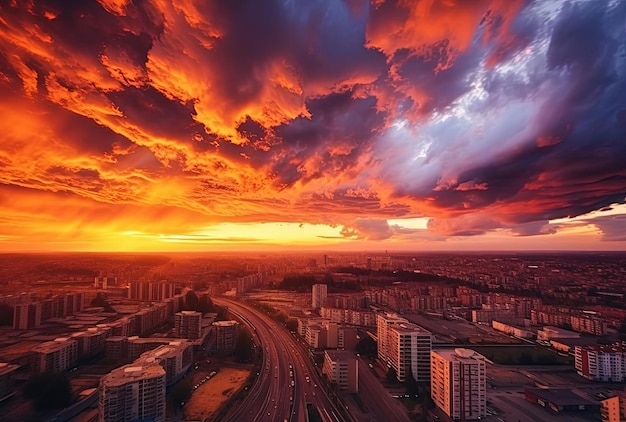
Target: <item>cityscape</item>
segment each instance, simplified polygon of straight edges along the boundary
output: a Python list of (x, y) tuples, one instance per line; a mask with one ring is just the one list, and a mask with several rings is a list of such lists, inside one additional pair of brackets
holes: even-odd
[(417, 254), (403, 253), (197, 254), (130, 254), (108, 253), (6, 254), (0, 256), (0, 356), (3, 420), (98, 421), (454, 421), (621, 421), (626, 407), (626, 253), (613, 253)]
[(11, 0), (0, 2), (0, 422), (626, 422), (626, 0)]

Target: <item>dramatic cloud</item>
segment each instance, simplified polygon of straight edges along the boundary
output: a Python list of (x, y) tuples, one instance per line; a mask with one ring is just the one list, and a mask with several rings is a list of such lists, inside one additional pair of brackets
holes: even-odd
[[(18, 249), (109, 248), (152, 248), (179, 243), (186, 245), (293, 243), (297, 233), (309, 239), (361, 246), (369, 242), (411, 248), (421, 241), (464, 245), (468, 236), (503, 237), (527, 249), (533, 236), (543, 239), (571, 234), (598, 245), (625, 241), (619, 215), (601, 216), (571, 223), (552, 222), (626, 203), (626, 61), (626, 3), (618, 1), (426, 0), (267, 1), (107, 0), (72, 2), (57, 0), (48, 2), (5, 2), (0, 7), (0, 249)], [(425, 227), (409, 227), (414, 218), (431, 219)], [(289, 234), (271, 235), (264, 224)]]

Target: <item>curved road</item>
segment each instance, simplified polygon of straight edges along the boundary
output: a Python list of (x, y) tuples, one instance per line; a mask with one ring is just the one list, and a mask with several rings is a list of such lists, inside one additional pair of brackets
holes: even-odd
[(306, 422), (306, 403), (312, 403), (318, 408), (324, 422), (339, 422), (347, 419), (346, 412), (340, 412), (322, 387), (322, 383), (305, 347), (296, 341), (286, 329), (268, 316), (257, 310), (241, 303), (223, 298), (215, 298), (214, 302), (220, 305), (226, 305), (231, 312), (251, 326), (256, 341), (263, 349), (263, 360), (259, 375), (245, 398), (227, 414), (225, 421), (237, 421), (248, 420), (274, 422)]

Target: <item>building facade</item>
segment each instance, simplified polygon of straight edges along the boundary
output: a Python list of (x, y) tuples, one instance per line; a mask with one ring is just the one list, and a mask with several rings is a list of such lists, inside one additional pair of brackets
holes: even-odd
[(236, 321), (217, 321), (212, 324), (215, 331), (215, 348), (216, 352), (224, 354), (233, 354), (235, 347), (237, 334), (238, 324)]
[(395, 370), (398, 380), (403, 382), (411, 376), (418, 382), (426, 382), (430, 380), (430, 364), (432, 345), (432, 333), (393, 314), (379, 314), (377, 321), (378, 356), (380, 360)]
[(586, 378), (594, 381), (611, 382), (624, 382), (626, 379), (626, 342), (607, 345), (575, 346), (575, 366), (578, 374)]
[(487, 416), (486, 401), (486, 368), (484, 356), (468, 349), (456, 349), (452, 350), (433, 350), (431, 354), (431, 396), (436, 406), (454, 420), (478, 420)]
[(341, 390), (352, 392), (358, 392), (358, 362), (353, 353), (339, 350), (327, 350), (324, 354), (324, 361), (322, 369), (322, 373), (327, 376), (328, 380), (336, 385)]
[(201, 337), (202, 331), (201, 323), (202, 321), (202, 313), (193, 311), (183, 311), (175, 314), (175, 336), (179, 338), (193, 339), (197, 339)]
[(319, 309), (325, 306), (327, 301), (327, 284), (314, 284), (312, 287), (312, 308)]
[(162, 366), (155, 362), (145, 362), (141, 365), (128, 365), (118, 368), (101, 378), (99, 390), (99, 421), (104, 422), (141, 421), (165, 422), (166, 414), (166, 373)]
[(36, 346), (32, 350), (33, 355), (31, 365), (33, 372), (50, 372), (57, 373), (65, 371), (69, 369), (76, 364), (78, 357), (78, 342), (72, 338), (62, 337), (51, 341), (42, 343)]
[(414, 324), (401, 324), (388, 327), (388, 347), (387, 362), (396, 372), (398, 381), (405, 382), (411, 375), (416, 382), (426, 382), (430, 381), (430, 364), (432, 345), (432, 334), (428, 331)]
[(616, 395), (601, 401), (601, 414), (602, 422), (626, 422), (626, 391), (618, 391)]

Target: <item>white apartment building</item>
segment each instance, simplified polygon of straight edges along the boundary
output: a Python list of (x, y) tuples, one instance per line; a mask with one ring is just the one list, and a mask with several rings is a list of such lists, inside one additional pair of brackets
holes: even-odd
[(156, 361), (144, 361), (140, 365), (132, 364), (118, 368), (101, 378), (99, 390), (99, 422), (121, 422), (143, 420), (148, 420), (156, 422), (164, 422), (166, 415), (166, 372)]
[(387, 330), (388, 326), (395, 325), (403, 323), (409, 323), (406, 319), (398, 317), (396, 314), (377, 314), (377, 327), (378, 349), (378, 358), (384, 362), (387, 362), (388, 350)]
[(325, 306), (327, 301), (327, 284), (314, 284), (312, 287), (312, 308), (319, 309)]
[(453, 420), (462, 420), (466, 421), (477, 420), (487, 416), (486, 405), (486, 366), (484, 356), (468, 349), (457, 349), (451, 350), (433, 350), (431, 354), (431, 396), (435, 404)]
[(590, 380), (608, 382), (624, 382), (626, 379), (626, 343), (617, 343), (610, 345), (575, 346), (575, 366), (578, 374)]
[(404, 382), (411, 374), (417, 382), (428, 382), (430, 379), (430, 364), (432, 345), (432, 334), (428, 331), (414, 324), (401, 324), (388, 327), (387, 332), (388, 349), (387, 362), (396, 372), (398, 380)]
[(393, 314), (379, 314), (377, 320), (378, 354), (379, 359), (395, 370), (399, 381), (405, 381), (410, 374), (418, 382), (430, 380), (430, 355), (432, 347), (432, 334), (423, 328)]
[(32, 359), (32, 368), (33, 372), (49, 372), (58, 373), (69, 369), (76, 364), (78, 357), (78, 341), (67, 337), (57, 338), (57, 339), (39, 344), (32, 349), (33, 354)]

